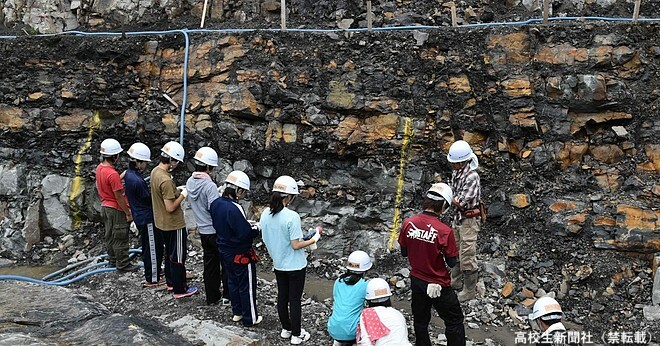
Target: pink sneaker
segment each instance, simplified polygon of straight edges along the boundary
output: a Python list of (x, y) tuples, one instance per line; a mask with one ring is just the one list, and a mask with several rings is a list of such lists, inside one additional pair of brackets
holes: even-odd
[(191, 286), (186, 290), (186, 292), (178, 294), (174, 294), (174, 298), (177, 299), (185, 297), (191, 296), (197, 293), (198, 291), (197, 287)]

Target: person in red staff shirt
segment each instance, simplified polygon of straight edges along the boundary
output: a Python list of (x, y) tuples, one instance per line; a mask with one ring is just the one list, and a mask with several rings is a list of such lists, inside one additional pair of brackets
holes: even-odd
[(408, 258), (411, 267), (412, 313), (417, 346), (431, 345), (428, 328), (431, 317), (431, 306), (435, 309), (446, 325), (445, 333), (448, 346), (465, 345), (464, 316), (457, 295), (451, 287), (451, 277), (448, 269), (456, 265), (458, 252), (454, 235), (450, 227), (443, 223), (439, 218), (451, 205), (453, 196), (451, 188), (447, 184), (438, 183), (433, 185), (427, 192), (423, 202), (424, 211), (405, 220), (402, 227), (398, 240), (403, 256)]
[(99, 196), (101, 200), (101, 214), (105, 228), (105, 239), (107, 248), (109, 265), (116, 268), (120, 271), (137, 271), (139, 267), (130, 263), (129, 254), (129, 223), (133, 222), (133, 217), (125, 196), (123, 187), (120, 176), (114, 166), (123, 150), (119, 142), (111, 138), (107, 138), (101, 143), (100, 152), (103, 161), (96, 167), (96, 185)]

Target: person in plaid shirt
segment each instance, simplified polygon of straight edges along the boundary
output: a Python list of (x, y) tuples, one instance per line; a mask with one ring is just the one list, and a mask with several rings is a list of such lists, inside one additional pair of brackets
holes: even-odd
[(459, 265), (451, 269), (451, 287), (457, 290), (462, 288), (458, 295), (459, 301), (463, 302), (476, 298), (476, 285), (478, 278), (478, 269), (476, 255), (478, 234), (480, 230), (481, 213), (479, 207), (481, 196), (480, 178), (476, 170), (478, 166), (478, 160), (467, 141), (459, 140), (451, 145), (447, 158), (452, 167), (451, 187), (454, 193), (453, 203), (455, 207), (452, 226), (459, 249)]

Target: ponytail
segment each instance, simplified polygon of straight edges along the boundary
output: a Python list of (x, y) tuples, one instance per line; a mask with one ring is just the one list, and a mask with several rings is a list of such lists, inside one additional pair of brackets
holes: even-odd
[(234, 185), (227, 183), (225, 184), (225, 188), (222, 194), (222, 197), (229, 198), (236, 200), (237, 198), (237, 187), (234, 186)]
[(280, 192), (273, 192), (269, 203), (270, 213), (273, 216), (282, 210), (283, 210), (284, 206), (282, 195)]
[(351, 286), (356, 284), (359, 280), (363, 278), (364, 273), (360, 273), (349, 271), (340, 276), (340, 280), (347, 284)]

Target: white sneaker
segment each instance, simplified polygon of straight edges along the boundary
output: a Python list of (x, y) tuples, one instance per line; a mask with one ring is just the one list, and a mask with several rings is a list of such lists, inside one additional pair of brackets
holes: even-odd
[(290, 343), (294, 345), (298, 345), (305, 341), (309, 340), (311, 336), (310, 334), (303, 329), (301, 329), (301, 331), (300, 336), (293, 336), (292, 334), (291, 338)]
[(290, 330), (282, 329), (280, 334), (281, 338), (289, 339), (292, 335), (291, 331)]
[(244, 318), (240, 315), (233, 315), (232, 320), (232, 321), (237, 322), (241, 321)]
[(255, 322), (254, 320), (252, 325), (254, 326), (262, 322), (263, 318), (262, 316), (258, 316)]

